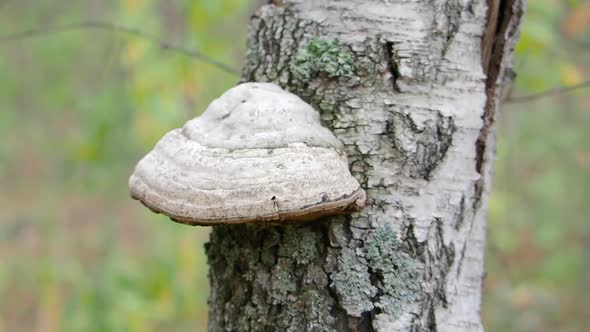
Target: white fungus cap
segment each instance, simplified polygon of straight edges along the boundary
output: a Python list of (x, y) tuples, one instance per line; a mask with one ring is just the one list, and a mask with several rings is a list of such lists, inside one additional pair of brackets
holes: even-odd
[(194, 225), (211, 225), (233, 223), (254, 223), (258, 222), (277, 223), (313, 220), (325, 215), (349, 213), (359, 210), (365, 205), (366, 195), (356, 179), (350, 173), (346, 156), (342, 149), (342, 143), (326, 128), (321, 125), (319, 113), (298, 97), (271, 83), (243, 83), (231, 89), (210, 104), (202, 115), (189, 121), (182, 129), (175, 129), (166, 134), (157, 144), (137, 165), (129, 180), (129, 189), (132, 196), (154, 211), (168, 216), (174, 221)]

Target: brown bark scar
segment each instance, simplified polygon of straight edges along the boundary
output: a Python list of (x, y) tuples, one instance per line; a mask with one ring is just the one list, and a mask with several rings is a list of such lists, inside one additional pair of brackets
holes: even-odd
[(488, 9), (487, 20), (487, 25), (482, 38), (482, 64), (484, 72), (487, 76), (486, 83), (486, 93), (487, 99), (482, 118), (484, 122), (478, 138), (476, 142), (476, 171), (481, 174), (485, 156), (487, 138), (490, 131), (490, 127), (495, 123), (495, 111), (497, 102), (496, 91), (503, 82), (498, 82), (501, 72), (506, 68), (502, 68), (502, 61), (504, 57), (505, 47), (506, 42), (510, 37), (505, 34), (512, 25), (513, 18), (516, 14), (519, 19), (522, 14), (522, 8), (518, 7), (516, 13), (514, 12), (515, 4), (519, 0), (487, 0)]

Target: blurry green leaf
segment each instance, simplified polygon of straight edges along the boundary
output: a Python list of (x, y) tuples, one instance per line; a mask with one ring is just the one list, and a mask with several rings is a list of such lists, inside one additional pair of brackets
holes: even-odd
[(574, 248), (569, 245), (564, 245), (564, 246), (554, 251), (544, 259), (542, 266), (539, 272), (539, 276), (542, 280), (543, 283), (549, 285), (557, 290), (571, 287), (570, 285), (578, 283), (578, 277), (580, 274), (580, 263), (581, 259), (579, 250), (573, 250)]

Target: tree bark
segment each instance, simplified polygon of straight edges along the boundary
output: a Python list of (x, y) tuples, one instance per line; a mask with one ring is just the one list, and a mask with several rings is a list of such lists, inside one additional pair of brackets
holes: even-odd
[(494, 122), (501, 99), (501, 87), (512, 79), (511, 62), (523, 8), (522, 0), (392, 0), (388, 1), (336, 0), (276, 0), (260, 8), (251, 21), (247, 56), (241, 81), (274, 82), (299, 96), (320, 111), (323, 121), (345, 144), (352, 172), (368, 193), (368, 206), (361, 212), (351, 216), (330, 218), (303, 225), (281, 226), (216, 226), (206, 247), (210, 266), (209, 331), (481, 331), (480, 307), (482, 286), (485, 229), (494, 145)]

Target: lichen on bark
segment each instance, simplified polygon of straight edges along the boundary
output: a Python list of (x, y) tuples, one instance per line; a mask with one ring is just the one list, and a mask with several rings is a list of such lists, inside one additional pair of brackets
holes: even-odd
[(328, 276), (320, 263), (325, 255), (325, 227), (309, 225), (305, 226), (270, 226), (233, 225), (215, 227), (209, 243), (206, 248), (209, 259), (211, 285), (216, 290), (210, 294), (210, 331), (263, 331), (270, 330), (299, 331), (303, 330), (316, 331), (328, 330), (338, 324), (331, 312), (335, 302), (330, 294)]
[(403, 251), (399, 244), (399, 240), (389, 225), (372, 230), (365, 235), (363, 246), (354, 250), (350, 248), (344, 249), (338, 258), (336, 269), (331, 275), (331, 284), (339, 298), (341, 305), (346, 308), (348, 313), (360, 317), (364, 312), (385, 313), (395, 316), (402, 312), (403, 305), (420, 300), (421, 296), (420, 292), (423, 266)]
[(291, 70), (298, 79), (303, 80), (309, 80), (318, 74), (325, 73), (328, 77), (333, 78), (341, 76), (350, 77), (353, 75), (354, 65), (352, 56), (349, 51), (339, 44), (337, 40), (312, 39), (303, 48), (298, 51), (291, 65)]
[(423, 277), (422, 275), (424, 267), (420, 261), (414, 259), (401, 248), (399, 244), (399, 240), (389, 225), (387, 225), (382, 228), (376, 229), (370, 233), (365, 241), (364, 253), (369, 263), (373, 281), (381, 292), (375, 300), (375, 307), (382, 311), (392, 315), (396, 317), (399, 313), (403, 311), (403, 306), (413, 302), (419, 302), (423, 296), (421, 290)]

